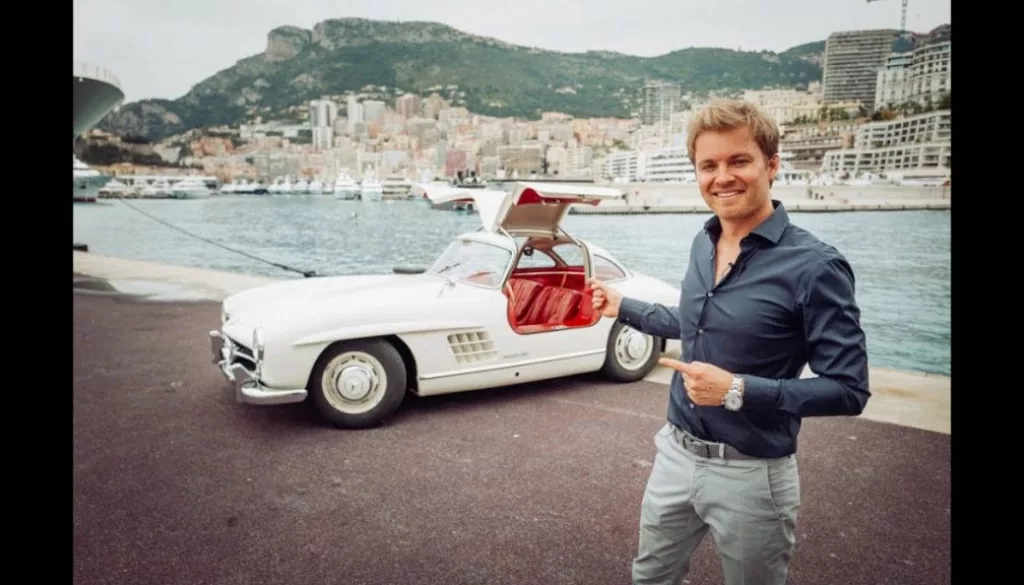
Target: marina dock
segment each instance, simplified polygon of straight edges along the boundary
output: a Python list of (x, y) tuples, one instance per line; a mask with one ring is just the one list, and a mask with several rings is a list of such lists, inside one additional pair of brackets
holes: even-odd
[[(951, 200), (916, 200), (879, 202), (870, 200), (849, 202), (806, 200), (783, 200), (788, 212), (805, 212), (826, 213), (864, 211), (910, 211), (933, 210), (951, 210)], [(602, 205), (594, 207), (576, 206), (570, 209), (569, 213), (575, 215), (643, 215), (666, 214), (711, 214), (710, 210), (704, 201), (681, 204), (618, 204)]]

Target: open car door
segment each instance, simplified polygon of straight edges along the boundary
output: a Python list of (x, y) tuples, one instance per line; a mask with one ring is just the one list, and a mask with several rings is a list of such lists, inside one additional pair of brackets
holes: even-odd
[(513, 184), (497, 215), (485, 227), (492, 231), (505, 233), (541, 249), (552, 251), (561, 247), (567, 252), (578, 251), (579, 255), (574, 262), (565, 257), (566, 265), (539, 269), (521, 268), (518, 262), (509, 275), (507, 286), (510, 303), (509, 321), (516, 332), (529, 333), (585, 328), (596, 323), (599, 318), (590, 307), (592, 294), (587, 283), (593, 272), (591, 256), (587, 246), (562, 229), (561, 223), (572, 204), (596, 205), (603, 201), (622, 198), (622, 192), (617, 189), (557, 183), (520, 182)]
[(473, 203), (480, 216), (485, 228), (493, 224), (493, 218), (498, 216), (509, 194), (501, 190), (482, 188), (472, 188), (460, 187), (442, 183), (417, 183), (412, 186), (411, 193), (415, 196), (424, 197), (430, 201), (432, 205), (437, 206), (449, 203)]
[(597, 205), (602, 201), (622, 199), (624, 195), (620, 189), (571, 184), (531, 182), (517, 182), (512, 185), (511, 191), (497, 214), (485, 228), (495, 232), (500, 228), (515, 236), (540, 236), (547, 235), (554, 237), (558, 234), (561, 222), (571, 205)]

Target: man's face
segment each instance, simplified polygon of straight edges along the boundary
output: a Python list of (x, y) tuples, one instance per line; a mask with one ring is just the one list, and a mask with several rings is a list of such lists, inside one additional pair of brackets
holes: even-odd
[(695, 155), (697, 176), (703, 198), (714, 213), (722, 220), (740, 220), (754, 216), (764, 208), (766, 201), (770, 201), (770, 181), (774, 178), (779, 166), (779, 158), (777, 154), (768, 161), (759, 148), (749, 128), (743, 127), (725, 131), (707, 131), (700, 134), (695, 143)]

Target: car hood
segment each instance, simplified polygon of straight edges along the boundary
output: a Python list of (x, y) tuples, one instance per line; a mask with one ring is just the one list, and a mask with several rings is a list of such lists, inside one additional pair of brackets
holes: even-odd
[(333, 317), (363, 315), (372, 315), (380, 319), (389, 310), (404, 309), (431, 302), (445, 286), (444, 280), (432, 274), (402, 275), (397, 274), (326, 277), (291, 280), (259, 287), (235, 294), (224, 301), (224, 308), (230, 323), (240, 327), (254, 327), (273, 328), (279, 324), (299, 325), (303, 321), (311, 319), (327, 321)]

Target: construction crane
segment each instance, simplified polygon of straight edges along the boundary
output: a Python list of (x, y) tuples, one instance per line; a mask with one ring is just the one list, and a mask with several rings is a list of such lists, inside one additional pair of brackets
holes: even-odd
[[(906, 19), (908, 0), (902, 0), (902, 9), (901, 16), (900, 33), (902, 34), (906, 32)], [(881, 0), (866, 0), (868, 3), (880, 1)]]

